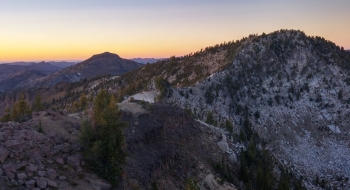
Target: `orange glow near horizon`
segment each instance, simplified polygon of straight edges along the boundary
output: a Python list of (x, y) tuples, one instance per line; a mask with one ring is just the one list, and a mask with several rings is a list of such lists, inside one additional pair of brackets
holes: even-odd
[[(105, 52), (109, 52), (117, 54), (121, 57), (126, 59), (137, 58), (167, 58), (173, 56), (181, 56), (189, 54), (213, 45), (222, 43), (226, 40), (222, 41), (218, 41), (217, 43), (208, 44), (188, 45), (184, 47), (180, 45), (172, 47), (168, 46), (163, 47), (161, 46), (157, 47), (147, 46), (148, 45), (136, 47), (130, 45), (125, 45), (121, 47), (105, 47), (85, 48), (73, 47), (69, 48), (59, 47), (32, 47), (6, 48), (4, 49), (0, 46), (0, 61), (4, 63), (6, 62), (29, 61), (83, 61), (89, 58), (93, 55)], [(333, 41), (333, 42), (347, 50), (350, 49), (350, 44), (349, 44)], [(231, 39), (234, 40), (241, 38)]]
[(268, 33), (282, 29), (290, 29), (301, 30), (310, 36), (320, 36), (337, 44), (345, 49), (350, 49), (350, 26), (348, 18), (350, 18), (350, 1), (334, 0), (312, 0), (308, 1), (298, 0), (285, 2), (269, 0), (263, 2), (254, 0), (250, 1), (187, 1), (181, 0), (169, 2), (154, 0), (147, 2), (132, 0), (125, 2), (108, 0), (104, 1), (81, 0), (69, 1), (71, 0), (52, 1), (36, 0), (30, 1), (18, 0), (3, 2), (0, 11), (0, 62), (31, 61), (85, 60), (95, 54), (106, 52), (116, 53), (123, 58), (167, 58), (171, 56), (183, 56), (206, 47), (233, 40), (237, 40), (252, 34)]

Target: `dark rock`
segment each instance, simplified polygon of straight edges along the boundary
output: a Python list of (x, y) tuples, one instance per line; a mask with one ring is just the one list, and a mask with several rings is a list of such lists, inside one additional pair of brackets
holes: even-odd
[(19, 140), (9, 140), (5, 142), (5, 146), (10, 149), (18, 149), (24, 144), (17, 141)]
[(64, 176), (59, 176), (59, 180), (66, 180), (66, 177)]
[(30, 165), (26, 167), (26, 170), (30, 172), (32, 172), (32, 173), (37, 171), (38, 167), (33, 165)]
[(68, 157), (67, 163), (72, 166), (79, 166), (80, 164), (81, 156), (80, 154), (76, 154), (76, 155)]
[(41, 149), (42, 153), (43, 153), (49, 158), (51, 158), (53, 155), (51, 152), (49, 147), (45, 145), (45, 147), (44, 145)]
[(57, 177), (57, 173), (56, 170), (52, 169), (48, 169), (47, 172), (47, 177), (51, 179), (52, 180), (53, 180)]
[(3, 163), (4, 163), (5, 159), (8, 157), (10, 152), (6, 149), (2, 148), (0, 148), (0, 162)]
[(56, 182), (52, 180), (48, 179), (47, 180), (49, 188), (50, 187), (57, 188), (58, 186)]
[(34, 187), (36, 182), (34, 181), (36, 180), (30, 180), (25, 183), (25, 184), (27, 188), (33, 188)]
[(13, 164), (9, 163), (8, 164), (4, 164), (2, 165), (2, 169), (6, 172), (16, 172), (16, 171)]
[(41, 177), (40, 177), (36, 179), (36, 183), (39, 188), (41, 189), (45, 189), (46, 188), (48, 183), (46, 179), (47, 178)]
[(64, 165), (64, 162), (63, 158), (58, 158), (57, 157), (56, 162), (62, 165)]
[(37, 174), (38, 172), (38, 176), (43, 177), (47, 174), (46, 173), (45, 171), (38, 171)]
[(20, 180), (26, 179), (29, 177), (24, 173), (17, 173), (17, 178)]
[(67, 143), (65, 142), (62, 147), (61, 151), (65, 153), (71, 152), (70, 151), (70, 147), (69, 143)]
[(11, 179), (15, 178), (15, 174), (11, 171), (5, 171), (6, 176), (10, 179)]

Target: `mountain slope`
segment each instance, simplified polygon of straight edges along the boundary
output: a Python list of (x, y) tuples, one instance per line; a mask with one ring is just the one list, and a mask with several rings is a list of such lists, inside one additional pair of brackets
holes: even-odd
[(123, 75), (116, 80), (117, 85), (114, 85), (114, 88), (118, 89), (118, 95), (122, 98), (125, 96), (134, 94), (144, 90), (155, 89), (155, 80), (159, 77), (167, 80), (173, 87), (179, 87), (190, 86), (200, 82), (214, 73), (223, 70), (228, 65), (240, 48), (242, 43), (249, 38), (243, 38), (243, 39), (209, 47), (182, 57), (172, 57), (152, 64), (148, 64), (143, 67), (130, 72)]
[(42, 77), (60, 70), (62, 68), (49, 64), (51, 63), (42, 62), (38, 63), (30, 63), (24, 65), (10, 64), (0, 64), (0, 91), (5, 91), (12, 90), (18, 87), (23, 83), (28, 83)]
[(75, 82), (81, 79), (86, 78), (91, 78), (103, 75), (120, 75), (126, 72), (133, 70), (142, 66), (142, 64), (132, 61), (120, 58), (118, 55), (106, 52), (101, 54), (95, 55), (88, 59), (82, 62), (72, 66), (68, 67), (48, 76), (41, 79), (37, 82), (41, 85), (47, 86), (51, 86), (58, 83), (63, 81), (70, 82)]
[[(267, 35), (263, 34), (259, 36), (253, 35), (238, 41), (209, 48), (181, 58), (172, 58), (151, 64), (121, 76), (113, 84), (122, 101), (130, 95), (153, 89), (158, 89), (163, 101), (191, 111), (192, 115), (203, 121), (209, 122), (218, 127), (224, 127), (227, 119), (233, 123), (233, 136), (239, 136), (241, 130), (245, 130), (245, 120), (252, 124), (252, 128), (260, 136), (262, 145), (283, 165), (287, 167), (294, 175), (307, 177), (307, 186), (313, 188), (340, 187), (350, 176), (350, 162), (349, 137), (350, 129), (348, 125), (350, 113), (349, 105), (350, 101), (350, 53), (343, 50), (335, 44), (320, 37), (314, 37), (306, 36), (302, 31), (288, 30), (280, 30)], [(324, 181), (324, 184), (316, 184), (316, 178)], [(232, 146), (242, 146), (233, 142)]]
[(5, 79), (0, 81), (0, 91), (4, 91), (4, 92), (15, 89), (16, 88), (19, 86), (22, 86), (25, 82), (25, 84), (35, 80), (42, 77), (46, 76), (45, 74), (38, 71), (32, 71), (28, 70), (30, 71), (20, 71), (13, 74), (9, 77)]
[(159, 189), (185, 189), (186, 182), (190, 179), (196, 179), (201, 189), (220, 189), (233, 190), (237, 189), (233, 185), (223, 181), (219, 184), (214, 178), (220, 179), (221, 177), (214, 172), (209, 161), (217, 162), (226, 157), (225, 152), (217, 148), (216, 141), (220, 141), (221, 134), (217, 131), (210, 128), (196, 121), (183, 110), (167, 105), (155, 103), (150, 110), (136, 103), (122, 103), (118, 105), (123, 111), (123, 120), (129, 122), (129, 127), (124, 130), (126, 138), (127, 155), (126, 163), (123, 169), (125, 173), (122, 183), (123, 189), (152, 189), (152, 185), (156, 184)]
[(166, 98), (167, 102), (176, 104), (181, 107), (190, 109), (193, 114), (206, 121), (211, 114), (217, 127), (224, 125), (226, 119), (232, 121), (235, 127), (234, 131), (238, 135), (240, 130), (244, 129), (242, 121), (249, 117), (254, 129), (264, 141), (267, 148), (282, 163), (290, 167), (294, 173), (308, 178), (312, 181), (318, 176), (326, 181), (331, 186), (340, 186), (342, 179), (350, 177), (350, 158), (349, 139), (350, 129), (348, 124), (350, 113), (349, 105), (350, 101), (350, 78), (349, 74), (350, 66), (350, 53), (342, 50), (333, 43), (320, 37), (308, 37), (303, 32), (290, 30), (282, 30), (266, 35), (257, 36), (245, 42), (241, 50), (226, 69), (213, 75), (197, 85), (186, 88), (173, 89), (172, 97)]

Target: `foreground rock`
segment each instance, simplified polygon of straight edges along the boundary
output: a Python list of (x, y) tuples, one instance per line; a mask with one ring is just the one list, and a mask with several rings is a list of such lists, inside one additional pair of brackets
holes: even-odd
[[(110, 185), (97, 177), (96, 175), (86, 172), (80, 167), (82, 160), (80, 153), (81, 149), (77, 140), (77, 136), (78, 132), (76, 128), (80, 125), (80, 121), (75, 118), (62, 115), (60, 113), (51, 111), (42, 111), (44, 112), (33, 113), (33, 119), (23, 123), (10, 122), (0, 124), (0, 153), (0, 160), (1, 164), (0, 175), (0, 187), (7, 189), (21, 189), (25, 188), (50, 189), (111, 189)], [(88, 185), (92, 183), (105, 185)]]
[[(161, 189), (184, 189), (187, 181), (191, 179), (196, 179), (201, 189), (225, 189), (232, 190), (236, 189), (233, 185), (225, 182), (221, 183), (221, 178), (213, 170), (211, 162), (218, 162), (223, 158), (227, 159), (227, 153), (221, 150), (217, 143), (222, 141), (222, 133), (198, 122), (191, 117), (183, 110), (161, 104), (148, 105), (148, 109), (137, 103), (124, 103), (119, 105), (123, 110), (123, 120), (129, 123), (128, 127), (124, 128), (125, 146), (127, 153), (126, 163), (123, 167), (123, 173), (120, 184), (116, 189), (150, 189), (154, 183)], [(6, 123), (0, 125), (0, 133), (4, 133), (6, 137), (4, 141), (0, 142), (0, 161), (2, 161), (0, 172), (0, 185), (9, 189), (88, 189), (105, 190), (112, 189), (111, 185), (90, 172), (85, 171), (85, 163), (80, 153), (81, 149), (77, 140), (79, 120), (75, 118), (62, 115), (56, 112), (46, 111), (33, 114), (33, 119), (24, 123)]]

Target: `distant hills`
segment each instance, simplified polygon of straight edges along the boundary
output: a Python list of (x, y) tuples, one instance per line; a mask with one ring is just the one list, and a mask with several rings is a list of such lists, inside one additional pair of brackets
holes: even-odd
[(41, 62), (16, 62), (4, 63), (2, 64), (11, 65), (16, 65), (27, 66), (31, 66), (41, 63), (47, 63), (54, 66), (61, 68), (64, 68), (74, 65), (80, 61), (43, 61)]
[(143, 66), (143, 64), (134, 61), (121, 58), (116, 54), (107, 52), (95, 55), (88, 59), (80, 63), (68, 62), (42, 62), (38, 63), (30, 62), (18, 62), (6, 64), (0, 64), (0, 91), (5, 91), (23, 88), (48, 87), (56, 84), (60, 82), (76, 82), (82, 79), (87, 78), (87, 79), (105, 75), (113, 75), (111, 76), (119, 75)]
[(0, 91), (7, 91), (21, 88), (38, 87), (46, 87), (51, 86), (63, 81), (68, 82), (75, 82), (85, 78), (91, 78), (103, 75), (120, 75), (124, 73), (143, 66), (143, 64), (133, 61), (121, 58), (116, 54), (107, 52), (95, 55), (88, 59), (77, 64), (73, 62), (42, 62), (38, 63), (26, 62), (18, 62), (6, 64), (0, 64)]
[(57, 72), (51, 75), (49, 75), (43, 78), (39, 79), (38, 83), (42, 86), (51, 86), (63, 81), (68, 82), (75, 82), (80, 80), (84, 78), (88, 78), (87, 79), (103, 75), (113, 75), (111, 76), (119, 75), (143, 66), (143, 64), (139, 63), (129, 60), (121, 58), (116, 54), (106, 52), (104, 53), (95, 55), (88, 59), (82, 62), (72, 66), (68, 67)]
[(35, 63), (33, 62), (18, 62), (16, 63), (0, 64), (0, 91), (5, 91), (10, 90), (25, 82), (34, 80), (34, 79), (46, 76), (60, 70), (68, 64), (64, 65), (60, 65), (61, 67), (54, 65), (50, 63), (46, 62)]
[(159, 59), (153, 58), (134, 58), (129, 60), (135, 61), (135, 62), (144, 64), (149, 63), (154, 63), (158, 61), (165, 59), (163, 58), (157, 58)]

